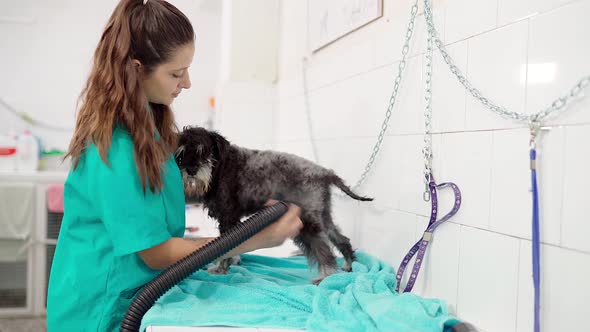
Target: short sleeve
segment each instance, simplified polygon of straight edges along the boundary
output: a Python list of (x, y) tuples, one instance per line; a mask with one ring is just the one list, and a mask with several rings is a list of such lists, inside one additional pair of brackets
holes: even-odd
[(96, 202), (100, 212), (102, 221), (112, 242), (115, 256), (121, 256), (147, 249), (164, 242), (171, 238), (166, 219), (166, 213), (163, 199), (161, 193), (154, 193), (147, 187), (145, 193), (135, 164), (133, 144), (130, 138), (114, 134), (112, 143), (108, 154), (109, 166), (105, 165), (100, 158), (97, 150), (88, 151), (96, 167), (94, 183)]

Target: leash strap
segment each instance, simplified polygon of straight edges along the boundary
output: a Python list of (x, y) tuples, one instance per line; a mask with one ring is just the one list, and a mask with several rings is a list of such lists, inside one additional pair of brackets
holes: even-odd
[[(399, 292), (400, 285), (406, 268), (413, 256), (417, 254), (416, 260), (413, 267), (410, 277), (406, 286), (404, 292), (411, 292), (420, 270), (428, 245), (431, 241), (434, 230), (440, 225), (449, 219), (457, 213), (461, 205), (461, 193), (457, 185), (451, 182), (439, 184), (437, 185), (432, 177), (429, 183), (429, 187), (431, 199), (431, 217), (427, 228), (423, 234), (422, 238), (413, 246), (403, 260), (398, 269), (396, 276), (396, 292)], [(437, 222), (438, 206), (437, 189), (447, 188), (445, 187), (451, 187), (454, 193), (455, 201), (452, 210)]]
[(533, 146), (530, 151), (530, 165), (531, 173), (532, 195), (532, 205), (533, 209), (532, 214), (532, 263), (534, 290), (534, 332), (540, 332), (540, 237), (539, 214), (538, 189), (537, 183), (536, 160), (536, 150)]

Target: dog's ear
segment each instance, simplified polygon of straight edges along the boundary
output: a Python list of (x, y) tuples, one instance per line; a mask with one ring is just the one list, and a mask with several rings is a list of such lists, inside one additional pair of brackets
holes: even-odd
[(176, 149), (175, 153), (175, 157), (177, 158), (181, 156), (181, 154), (184, 154), (185, 146), (183, 145), (181, 146), (180, 146)]
[(214, 143), (214, 150), (217, 155), (216, 156), (218, 160), (222, 160), (224, 157), (230, 144), (228, 140), (226, 140), (223, 136), (216, 132), (212, 131), (213, 132), (210, 132), (211, 137)]

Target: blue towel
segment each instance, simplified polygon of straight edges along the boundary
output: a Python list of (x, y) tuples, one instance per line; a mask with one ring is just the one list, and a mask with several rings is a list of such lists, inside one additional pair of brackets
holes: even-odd
[[(395, 292), (395, 274), (393, 268), (363, 251), (357, 251), (352, 273), (340, 272), (327, 277), (318, 287), (309, 282), (317, 276), (317, 270), (309, 268), (305, 257), (276, 258), (247, 254), (242, 255), (241, 265), (232, 267), (228, 275), (211, 275), (204, 269), (198, 271), (174, 287), (156, 302), (143, 318), (141, 332), (148, 326), (218, 326), (305, 329), (309, 331), (380, 331), (413, 332), (446, 331), (460, 321), (448, 314), (446, 302), (438, 299), (426, 299), (413, 294), (399, 294)], [(344, 261), (338, 259), (340, 267)]]

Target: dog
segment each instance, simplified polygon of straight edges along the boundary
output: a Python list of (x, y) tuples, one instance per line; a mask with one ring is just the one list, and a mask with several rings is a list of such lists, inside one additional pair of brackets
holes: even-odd
[[(298, 205), (301, 209), (301, 219), (303, 226), (299, 234), (293, 240), (311, 264), (317, 264), (320, 277), (312, 282), (317, 285), (326, 277), (337, 271), (337, 261), (331, 249), (330, 242), (341, 252), (345, 260), (345, 264), (342, 269), (349, 272), (355, 257), (350, 241), (333, 222), (331, 214), (331, 185), (335, 186), (352, 198), (361, 201), (372, 201), (372, 198), (358, 196), (332, 171), (296, 155), (268, 150), (254, 150), (234, 145), (217, 132), (198, 127), (185, 127), (179, 135), (178, 146), (175, 152), (175, 159), (181, 171), (187, 200), (202, 204), (210, 216), (218, 221), (221, 235), (240, 222), (242, 217), (248, 216), (263, 208), (269, 198)], [(226, 274), (232, 262), (232, 257), (220, 261), (218, 265), (208, 269), (213, 273)]]

